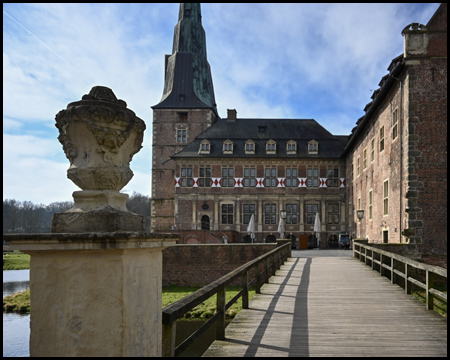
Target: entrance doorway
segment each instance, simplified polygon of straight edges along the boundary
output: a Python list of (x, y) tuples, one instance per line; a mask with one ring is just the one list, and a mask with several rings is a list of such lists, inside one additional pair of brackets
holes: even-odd
[(308, 236), (305, 234), (301, 234), (299, 237), (299, 249), (303, 249), (304, 250), (308, 248)]
[(274, 235), (270, 235), (266, 237), (266, 243), (276, 243), (276, 237)]
[(204, 230), (210, 230), (210, 221), (209, 216), (204, 215), (201, 220), (201, 229)]

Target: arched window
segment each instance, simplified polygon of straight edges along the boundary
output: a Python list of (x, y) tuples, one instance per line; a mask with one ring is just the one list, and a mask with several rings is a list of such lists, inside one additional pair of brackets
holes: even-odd
[(210, 220), (208, 216), (204, 215), (201, 220), (201, 229), (204, 230), (210, 230)]
[(276, 243), (276, 237), (274, 235), (270, 235), (266, 237), (266, 243)]
[(249, 235), (247, 235), (245, 236), (243, 241), (245, 242), (243, 243), (251, 243), (251, 236)]

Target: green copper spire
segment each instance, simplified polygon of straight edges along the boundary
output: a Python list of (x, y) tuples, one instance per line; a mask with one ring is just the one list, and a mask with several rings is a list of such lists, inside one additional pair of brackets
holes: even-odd
[(175, 26), (172, 55), (166, 57), (166, 65), (164, 91), (160, 103), (152, 107), (154, 109), (174, 109), (178, 108), (187, 109), (192, 109), (211, 108), (218, 117), (215, 99), (211, 73), (206, 53), (206, 37), (201, 21), (201, 12), (199, 3), (181, 3), (179, 13), (178, 22)]
[(202, 26), (201, 19), (201, 11), (199, 3), (181, 3), (180, 6), (178, 22), (175, 27), (172, 55), (178, 52), (190, 52), (206, 57), (206, 43), (205, 32)]

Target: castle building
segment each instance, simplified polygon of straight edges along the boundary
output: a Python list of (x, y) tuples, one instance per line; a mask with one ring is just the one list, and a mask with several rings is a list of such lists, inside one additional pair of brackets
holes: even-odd
[[(286, 210), (285, 236), (293, 240), (293, 248), (336, 247), (339, 231), (349, 231), (353, 238), (366, 238), (374, 242), (413, 242), (418, 252), (432, 253), (446, 251), (446, 134), (447, 116), (446, 93), (447, 76), (446, 39), (446, 4), (442, 4), (427, 25), (411, 24), (402, 33), (405, 38), (405, 52), (393, 60), (365, 111), (350, 135), (333, 135), (313, 119), (239, 119), (236, 110), (228, 110), (227, 118), (220, 118), (217, 111), (210, 68), (207, 59), (205, 33), (201, 23), (200, 4), (182, 3), (175, 29), (172, 55), (166, 55), (164, 92), (161, 101), (153, 107), (152, 231), (175, 231), (181, 234), (181, 243), (196, 243), (221, 242), (224, 235), (231, 242), (249, 242), (247, 227), (252, 214), (256, 219), (256, 242), (274, 242), (278, 235), (280, 210)], [(314, 231), (314, 220), (317, 212), (321, 222), (320, 243)], [(356, 210), (365, 210), (362, 219), (356, 218)], [(433, 210), (434, 219), (427, 210)]]

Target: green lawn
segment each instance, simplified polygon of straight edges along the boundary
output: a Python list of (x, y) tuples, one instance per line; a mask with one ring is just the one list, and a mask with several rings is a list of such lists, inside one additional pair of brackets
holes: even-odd
[[(8, 296), (3, 299), (3, 311), (26, 312), (30, 312), (30, 290), (28, 290)], [(164, 287), (162, 294), (162, 304), (163, 308), (183, 298), (201, 287), (181, 287), (171, 286), (169, 287)], [(189, 312), (183, 317), (186, 319), (206, 319), (211, 317), (215, 314), (216, 298), (216, 294)], [(242, 301), (238, 299), (237, 303), (233, 304), (227, 311), (226, 318), (232, 318), (242, 309)], [(240, 290), (240, 287), (228, 287), (226, 295), (227, 302), (233, 298)], [(255, 293), (254, 289), (249, 291), (249, 299), (251, 299)]]
[[(447, 317), (447, 303), (440, 300), (436, 298), (435, 297), (433, 302), (434, 306), (434, 311), (445, 317)], [(425, 290), (420, 290), (422, 291), (412, 291), (412, 295), (421, 301), (421, 302), (426, 303), (426, 294)], [(440, 291), (446, 294), (447, 294), (447, 289), (445, 285), (441, 284), (435, 284), (435, 288)]]
[(29, 269), (30, 265), (30, 255), (24, 254), (18, 251), (13, 251), (15, 252), (3, 252), (3, 270), (16, 270)]
[[(181, 299), (199, 289), (201, 287), (188, 287), (170, 286), (168, 287), (163, 287), (163, 296), (162, 298), (163, 308)], [(216, 295), (214, 295), (184, 315), (184, 319), (206, 319), (211, 317), (215, 314), (216, 304)], [(240, 299), (229, 308), (226, 313), (226, 318), (233, 318), (242, 308), (242, 300)], [(227, 287), (226, 296), (226, 302), (230, 301), (241, 289), (241, 287)], [(255, 289), (249, 291), (249, 301), (255, 294)]]

